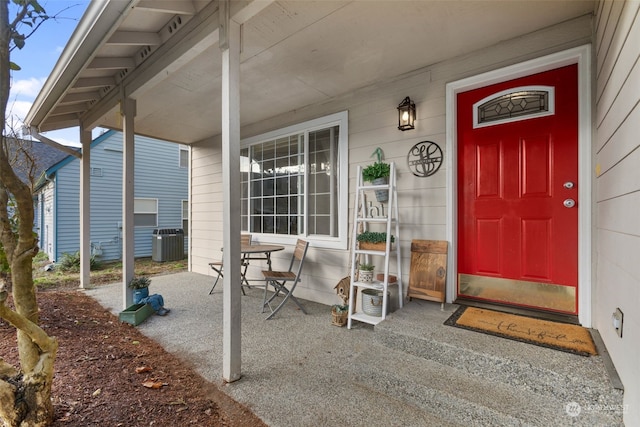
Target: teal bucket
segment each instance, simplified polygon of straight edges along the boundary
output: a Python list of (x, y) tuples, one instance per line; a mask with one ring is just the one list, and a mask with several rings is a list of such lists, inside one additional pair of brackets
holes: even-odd
[(133, 294), (133, 303), (135, 304), (139, 304), (143, 299), (148, 297), (149, 295), (149, 289), (150, 288), (146, 287), (144, 288), (134, 289)]

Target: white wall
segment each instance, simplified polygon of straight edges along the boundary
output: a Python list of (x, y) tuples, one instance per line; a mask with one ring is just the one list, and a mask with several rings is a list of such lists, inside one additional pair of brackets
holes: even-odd
[[(410, 243), (412, 239), (446, 240), (446, 173), (444, 164), (435, 175), (427, 178), (416, 178), (407, 168), (406, 157), (409, 150), (415, 143), (427, 140), (435, 142), (445, 149), (445, 84), (475, 74), (591, 42), (591, 17), (587, 16), (513, 40), (506, 41), (495, 46), (403, 75), (384, 83), (377, 84), (337, 98), (330, 102), (297, 109), (287, 114), (243, 127), (242, 134), (244, 138), (344, 110), (349, 111), (349, 159), (350, 195), (349, 212), (340, 212), (351, 220), (353, 216), (353, 199), (357, 166), (369, 164), (374, 160), (370, 157), (376, 147), (382, 147), (386, 160), (396, 162), (398, 169), (398, 182), (401, 229), (400, 242), (403, 256), (404, 286), (407, 287), (410, 256)], [(220, 258), (221, 234), (222, 227), (220, 215), (221, 185), (220, 140), (209, 140), (193, 146), (192, 195), (193, 208), (192, 255), (192, 271), (209, 274), (208, 261)], [(350, 272), (348, 251), (314, 248), (310, 247), (303, 281), (296, 290), (297, 296), (328, 304), (340, 303), (333, 289), (340, 279)], [(397, 129), (397, 106), (407, 95), (416, 102), (417, 117), (415, 130), (402, 132)], [(277, 256), (273, 264), (284, 266), (291, 253), (291, 248)], [(396, 270), (393, 261), (391, 269)]]
[(207, 264), (213, 260), (221, 260), (222, 234), (223, 227), (222, 222), (222, 164), (221, 141), (218, 139), (214, 141), (208, 141), (192, 146), (192, 158), (190, 182), (189, 186), (191, 203), (190, 220), (190, 246), (189, 250), (190, 262), (190, 270), (203, 274), (210, 274), (211, 270)]
[[(624, 418), (626, 426), (640, 425), (640, 365), (637, 358), (640, 353), (640, 266), (640, 222), (638, 218), (640, 207), (640, 114), (640, 1), (605, 1), (599, 3), (595, 20), (596, 82), (596, 140), (596, 226), (597, 230), (596, 245), (597, 272), (595, 289), (594, 322), (602, 337), (625, 386), (624, 401), (628, 409)], [(623, 337), (619, 339), (612, 326), (611, 315), (618, 306), (624, 312)]]
[(55, 189), (55, 181), (49, 181), (41, 191), (43, 195), (42, 203), (44, 204), (43, 221), (42, 220), (43, 226), (41, 230), (39, 230), (40, 242), (39, 242), (41, 250), (46, 252), (50, 260), (56, 260), (54, 243), (55, 217), (54, 195)]

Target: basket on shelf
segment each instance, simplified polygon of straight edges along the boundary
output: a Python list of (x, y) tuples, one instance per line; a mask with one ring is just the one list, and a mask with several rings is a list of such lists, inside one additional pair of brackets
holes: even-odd
[(386, 242), (375, 243), (367, 242), (359, 242), (359, 249), (362, 250), (383, 251), (387, 250), (386, 249)]
[[(383, 294), (382, 290), (370, 289), (365, 289), (362, 292), (363, 301), (362, 299), (362, 309), (364, 313), (370, 316), (378, 317), (382, 316)], [(389, 311), (389, 307), (387, 307), (387, 314)], [(387, 291), (387, 297), (389, 297), (389, 293)]]

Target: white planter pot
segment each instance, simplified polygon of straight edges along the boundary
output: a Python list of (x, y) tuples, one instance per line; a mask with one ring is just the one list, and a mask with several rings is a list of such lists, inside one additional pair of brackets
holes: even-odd
[(374, 272), (372, 271), (359, 270), (359, 281), (362, 282), (372, 282), (373, 280)]

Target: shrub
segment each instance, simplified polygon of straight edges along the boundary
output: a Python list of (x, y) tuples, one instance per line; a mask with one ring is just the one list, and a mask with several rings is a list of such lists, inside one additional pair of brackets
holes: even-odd
[(49, 261), (48, 255), (46, 252), (40, 251), (39, 251), (33, 259), (34, 262), (42, 262)]
[(377, 162), (368, 166), (362, 170), (363, 181), (367, 182), (371, 182), (378, 178), (389, 177), (390, 173), (390, 164), (381, 162)]
[[(57, 268), (61, 269), (63, 271), (72, 271), (76, 272), (80, 270), (80, 252), (78, 251), (72, 254), (68, 253), (63, 253), (60, 260), (57, 264)], [(94, 270), (100, 267), (100, 263), (93, 254), (90, 258), (90, 270)]]
[[(381, 243), (386, 242), (387, 237), (386, 232), (381, 232), (365, 231), (357, 236), (357, 240), (360, 242)], [(394, 243), (394, 236), (392, 235), (390, 240)]]
[(358, 266), (359, 270), (366, 271), (373, 271), (375, 267), (374, 265), (365, 263), (363, 263)]
[(149, 286), (151, 282), (151, 279), (145, 276), (137, 276), (135, 277), (134, 277), (129, 281), (128, 286), (131, 289), (140, 289), (145, 288)]

